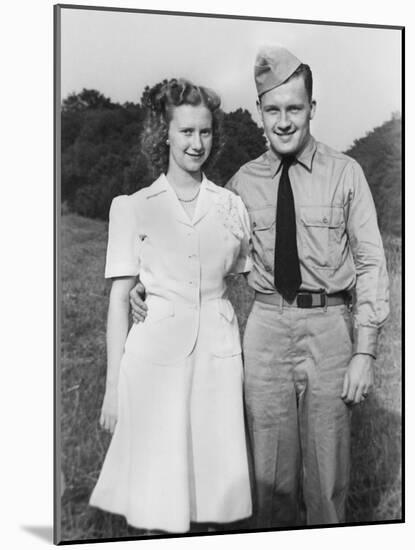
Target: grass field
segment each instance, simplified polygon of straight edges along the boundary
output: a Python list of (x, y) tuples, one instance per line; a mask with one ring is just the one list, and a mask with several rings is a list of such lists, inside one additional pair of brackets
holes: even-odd
[[(103, 278), (107, 230), (106, 223), (66, 213), (62, 219), (61, 231), (62, 243), (61, 354), (61, 443), (62, 469), (65, 488), (62, 498), (62, 540), (75, 540), (132, 536), (142, 534), (137, 530), (128, 527), (123, 519), (88, 507), (88, 499), (97, 478), (110, 438), (97, 426), (105, 382), (105, 324), (109, 286)], [(375, 390), (364, 405), (355, 408), (353, 414), (352, 465), (351, 487), (348, 510), (348, 522), (384, 521), (401, 518), (401, 243), (399, 239), (385, 238), (385, 245), (391, 282), (391, 315), (381, 335), (379, 356), (377, 360)], [(252, 300), (252, 295), (242, 278), (238, 277), (232, 282), (231, 295), (243, 331)]]

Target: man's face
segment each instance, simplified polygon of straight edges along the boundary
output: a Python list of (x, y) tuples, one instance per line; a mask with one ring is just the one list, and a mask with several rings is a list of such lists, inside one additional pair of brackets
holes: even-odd
[(296, 154), (301, 151), (307, 142), (310, 135), (310, 121), (314, 116), (316, 104), (314, 100), (310, 101), (305, 86), (303, 77), (301, 75), (263, 94), (257, 104), (258, 111), (262, 119), (265, 133), (273, 150), (280, 155), (287, 155)]

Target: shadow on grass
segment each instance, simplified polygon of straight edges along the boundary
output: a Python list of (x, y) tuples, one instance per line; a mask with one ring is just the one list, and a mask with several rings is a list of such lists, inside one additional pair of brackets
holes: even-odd
[(348, 505), (347, 522), (364, 522), (394, 520), (401, 520), (402, 500), (401, 471), (401, 437), (402, 425), (400, 415), (385, 409), (377, 394), (372, 394), (363, 406), (358, 406), (353, 410), (352, 421), (351, 475)]

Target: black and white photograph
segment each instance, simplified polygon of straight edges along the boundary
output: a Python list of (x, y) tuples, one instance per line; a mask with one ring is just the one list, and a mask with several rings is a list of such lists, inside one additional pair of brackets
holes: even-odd
[(404, 26), (367, 21), (352, 23), (277, 18), (265, 17), (208, 14), (208, 4), (198, 13), (125, 9), (115, 6), (54, 5), (55, 296), (55, 437), (54, 542), (58, 544), (175, 538), (253, 533), (404, 522), (402, 329), (403, 143)]

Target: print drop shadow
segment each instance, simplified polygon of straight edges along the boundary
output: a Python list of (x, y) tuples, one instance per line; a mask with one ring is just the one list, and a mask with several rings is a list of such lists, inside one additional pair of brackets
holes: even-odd
[(38, 538), (51, 544), (53, 541), (53, 527), (49, 525), (48, 526), (32, 525), (21, 525), (21, 529), (33, 535)]

